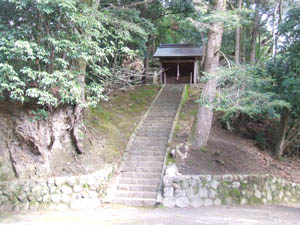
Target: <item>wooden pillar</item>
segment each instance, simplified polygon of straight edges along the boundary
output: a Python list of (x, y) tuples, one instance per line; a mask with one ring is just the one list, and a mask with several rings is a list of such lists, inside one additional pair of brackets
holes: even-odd
[(158, 83), (158, 75), (156, 71), (154, 71), (153, 82), (153, 84), (157, 85)]
[(164, 72), (164, 84), (167, 84), (167, 81), (166, 72)]
[(196, 59), (194, 62), (194, 77), (192, 78), (194, 78), (193, 82), (194, 84), (197, 83), (198, 73), (198, 62)]
[(194, 69), (193, 76), (194, 74), (193, 79), (193, 83), (195, 83), (195, 82), (196, 78), (195, 80), (196, 76), (196, 71), (197, 73), (196, 69), (197, 71), (196, 64), (197, 66), (197, 62), (195, 59), (194, 64)]
[(179, 62), (177, 62), (177, 82), (179, 80), (180, 74)]
[(163, 69), (161, 61), (160, 64), (160, 84), (163, 84)]

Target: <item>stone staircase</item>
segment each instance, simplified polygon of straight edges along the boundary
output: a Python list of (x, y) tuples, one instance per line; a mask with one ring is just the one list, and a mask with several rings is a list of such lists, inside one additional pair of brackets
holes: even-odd
[(178, 106), (180, 102), (184, 85), (165, 85), (148, 112), (146, 116), (135, 133), (127, 147), (127, 151), (124, 156), (119, 180), (111, 202), (114, 203), (135, 206), (154, 206), (156, 203), (159, 190), (166, 152), (169, 137)]

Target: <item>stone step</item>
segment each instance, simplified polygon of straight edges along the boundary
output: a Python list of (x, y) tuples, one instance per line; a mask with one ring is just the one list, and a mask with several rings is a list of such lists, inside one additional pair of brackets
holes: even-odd
[(180, 96), (180, 93), (176, 93), (173, 95), (169, 95), (165, 93), (164, 95), (166, 96), (161, 96), (163, 97), (159, 98), (155, 105), (159, 105), (161, 103), (166, 103), (168, 105), (173, 105), (179, 102), (179, 101), (180, 100), (176, 99), (176, 96), (178, 99), (178, 96)]
[(128, 166), (124, 166), (123, 170), (121, 171), (126, 172), (145, 172), (160, 173), (162, 172), (162, 166), (160, 167), (150, 167), (142, 166), (144, 167)]
[(178, 108), (176, 108), (179, 102), (179, 100), (177, 103), (177, 101), (171, 104), (166, 101), (167, 102), (158, 102), (153, 106), (152, 106), (151, 110), (175, 110)]
[(179, 94), (180, 96), (180, 93), (179, 92), (169, 93), (165, 92), (162, 96), (161, 94), (161, 99), (160, 97), (156, 103), (159, 102), (165, 102), (171, 104), (174, 102), (178, 102), (179, 100), (177, 98)]
[(149, 157), (154, 156), (165, 156), (166, 152), (165, 150), (163, 151), (158, 151), (144, 150), (146, 151), (138, 150), (133, 150), (129, 152), (128, 155), (131, 156), (145, 156)]
[(147, 116), (139, 129), (138, 129), (129, 149), (124, 158), (125, 162), (121, 172), (119, 182), (115, 196), (112, 200), (113, 203), (124, 204), (132, 206), (155, 206), (159, 185), (161, 181), (161, 175), (166, 153), (167, 143), (176, 112), (180, 99), (184, 85), (166, 85), (155, 103), (150, 110)]
[(166, 147), (167, 143), (167, 141), (133, 141), (132, 144), (132, 146), (136, 146), (134, 147), (141, 149), (145, 147), (153, 146), (158, 147)]
[(158, 122), (156, 122), (146, 121), (141, 128), (144, 129), (149, 129), (153, 128), (160, 129), (158, 128), (163, 129), (170, 129), (172, 125), (173, 121), (169, 122), (168, 121), (162, 122), (164, 121)]
[(165, 89), (163, 93), (165, 93), (161, 96), (163, 97), (161, 98), (168, 97), (171, 99), (175, 99), (177, 93), (178, 94), (183, 90), (177, 89)]
[(168, 137), (147, 137), (137, 136), (136, 138), (135, 136), (135, 141), (142, 142), (140, 141), (147, 142), (162, 142), (167, 141)]
[(160, 172), (158, 173), (159, 172), (154, 173), (148, 172), (147, 173), (143, 172), (121, 172), (121, 177), (124, 178), (134, 178), (153, 179), (157, 178), (161, 176)]
[(144, 192), (157, 192), (158, 190), (158, 185), (130, 185), (124, 184), (120, 184), (117, 186), (117, 190), (127, 191)]
[[(166, 145), (168, 139), (167, 139), (168, 137), (166, 136), (162, 138), (166, 138), (163, 140), (154, 140), (156, 139), (151, 140), (150, 138), (161, 138), (159, 137), (149, 137), (141, 136), (137, 136), (136, 135), (135, 140), (132, 141), (132, 144), (137, 146), (138, 145), (142, 145), (138, 147), (144, 148), (142, 147), (145, 146), (143, 147), (150, 146), (154, 146), (152, 147), (159, 146), (165, 146), (165, 143)], [(148, 138), (150, 139), (147, 139)]]
[(169, 131), (165, 132), (153, 131), (143, 131), (141, 132), (137, 132), (136, 136), (139, 137), (168, 137), (169, 133)]
[(154, 106), (153, 105), (154, 109), (156, 107), (163, 106), (165, 107), (170, 106), (174, 106), (179, 103), (179, 100), (175, 99), (176, 100), (172, 99), (165, 98), (163, 99), (158, 99), (158, 100)]
[(117, 197), (126, 198), (135, 198), (152, 199), (156, 199), (157, 197), (157, 192), (139, 192), (127, 191), (123, 191), (119, 190), (117, 191), (115, 196)]
[(151, 151), (155, 152), (160, 151), (165, 152), (166, 148), (165, 146), (146, 146), (138, 147), (133, 145), (130, 147), (130, 151), (128, 152), (133, 151), (148, 151), (152, 152)]
[[(159, 107), (161, 108), (151, 108), (151, 111), (149, 112), (156, 113), (166, 113), (176, 111), (176, 109), (171, 110), (168, 106), (168, 109), (167, 107), (165, 108)], [(175, 109), (175, 106), (174, 107)]]
[(174, 112), (174, 116), (166, 115), (159, 116), (160, 120), (161, 118), (161, 121), (159, 121), (158, 120), (157, 119), (158, 115), (151, 115), (151, 114), (148, 116), (146, 121), (144, 122), (149, 122), (147, 121), (152, 120), (151, 123), (152, 121), (155, 122), (157, 121), (153, 121), (156, 120), (157, 120), (158, 123), (159, 122), (169, 122), (174, 119), (175, 114)]
[(158, 99), (154, 106), (155, 107), (159, 106), (163, 104), (163, 106), (173, 106), (177, 104), (178, 104), (179, 100), (177, 99), (173, 99), (175, 98), (173, 97), (178, 98), (177, 94), (176, 96), (165, 96), (161, 98)]
[(145, 122), (160, 123), (158, 122), (169, 122), (173, 121), (174, 117), (173, 119), (173, 116), (169, 117), (167, 117), (153, 116), (149, 115), (144, 121)]
[(163, 104), (162, 102), (159, 106), (158, 104), (153, 106), (151, 109), (152, 112), (152, 110), (155, 111), (176, 111), (178, 104), (179, 103), (171, 104), (173, 105), (169, 105), (165, 103)]
[(122, 204), (130, 206), (141, 207), (154, 207), (156, 203), (156, 199), (154, 199), (148, 198), (150, 199), (144, 198), (113, 198), (112, 201), (112, 203), (118, 204)]
[(168, 114), (176, 112), (176, 109), (171, 110), (170, 108), (166, 109), (168, 108), (164, 109), (154, 108), (155, 109), (151, 109), (149, 113), (154, 113), (159, 115), (159, 116), (164, 114)]
[(154, 112), (150, 111), (148, 115), (148, 118), (155, 117), (166, 118), (168, 118), (172, 119), (175, 115), (176, 113), (175, 109), (174, 111), (164, 112)]
[(128, 155), (126, 159), (126, 160), (130, 161), (128, 160), (135, 161), (142, 161), (140, 162), (144, 161), (155, 162), (163, 161), (165, 157), (164, 156), (163, 154), (159, 156), (152, 156), (154, 155), (149, 156), (133, 155)]
[(136, 185), (158, 185), (160, 182), (159, 176), (158, 178), (149, 179), (145, 178), (122, 178), (121, 176), (119, 183), (119, 184)]
[(155, 111), (161, 111), (168, 112), (166, 111), (171, 112), (176, 111), (177, 107), (177, 104), (173, 104), (175, 105), (163, 106), (164, 105), (158, 106), (153, 106), (151, 110), (152, 112)]
[(176, 95), (180, 94), (180, 90), (176, 91), (178, 90), (165, 90), (158, 100), (165, 99), (172, 101), (173, 99), (173, 101), (177, 100), (178, 102), (178, 99), (176, 99)]
[(172, 125), (173, 121), (173, 119), (171, 120), (167, 119), (169, 120), (158, 120), (151, 118), (153, 119), (148, 119), (144, 121), (142, 127), (146, 126), (147, 128), (147, 126), (158, 127), (162, 126), (163, 127), (170, 127), (168, 126)]
[[(138, 147), (149, 146), (164, 146), (166, 144), (167, 140), (167, 139), (165, 140), (157, 140), (159, 141), (151, 140), (133, 140), (132, 143), (138, 145), (142, 145)], [(135, 138), (139, 138), (138, 136)], [(150, 138), (152, 137), (148, 137), (146, 138)], [(166, 138), (168, 137), (163, 137)]]
[(149, 113), (149, 114), (145, 120), (146, 121), (158, 122), (165, 121), (169, 121), (173, 120), (174, 116), (165, 116), (157, 115), (153, 115)]
[(147, 126), (140, 128), (137, 132), (137, 134), (145, 132), (149, 132), (153, 133), (158, 132), (164, 133), (168, 133), (170, 132), (170, 128), (168, 126), (167, 128), (163, 127), (158, 127)]
[(143, 161), (126, 161), (125, 163), (125, 167), (153, 167), (153, 168), (157, 167), (161, 167), (163, 166), (163, 162), (165, 161), (162, 160), (160, 161), (155, 162)]
[(152, 117), (151, 116), (147, 117), (144, 121), (143, 124), (144, 126), (144, 123), (168, 123), (172, 122), (174, 118), (172, 117), (156, 117), (158, 116)]
[(155, 120), (152, 120), (148, 119), (150, 120), (145, 120), (142, 127), (149, 127), (147, 126), (154, 127), (168, 127), (168, 128), (172, 125), (173, 121), (174, 120), (167, 121), (169, 120), (163, 120), (159, 121)]
[(172, 128), (173, 121), (171, 122), (152, 122), (150, 121), (148, 122), (149, 121), (145, 122), (141, 128), (142, 129), (166, 129), (170, 130), (171, 126)]

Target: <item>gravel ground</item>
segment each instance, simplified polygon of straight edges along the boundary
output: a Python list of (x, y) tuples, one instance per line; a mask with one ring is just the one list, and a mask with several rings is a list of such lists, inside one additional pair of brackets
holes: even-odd
[(254, 206), (232, 207), (204, 207), (196, 209), (192, 208), (186, 208), (182, 209), (178, 208), (171, 209), (165, 208), (157, 208), (153, 209), (147, 208), (136, 208), (113, 205), (107, 205), (97, 209), (89, 210), (67, 211), (40, 211), (32, 212), (4, 213), (0, 214), (0, 224), (15, 225), (48, 225), (52, 224), (59, 225), (120, 225), (183, 225), (187, 224), (192, 225), (251, 225), (300, 225), (300, 208), (288, 206)]

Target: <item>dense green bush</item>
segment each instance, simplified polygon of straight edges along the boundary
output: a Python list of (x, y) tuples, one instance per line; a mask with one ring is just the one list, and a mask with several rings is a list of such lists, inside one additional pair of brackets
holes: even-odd
[[(103, 83), (110, 72), (111, 63), (116, 56), (119, 60), (123, 57), (136, 54), (138, 49), (134, 43), (132, 49), (125, 47), (137, 40), (133, 37), (139, 38), (139, 45), (146, 41), (147, 33), (144, 28), (151, 30), (151, 24), (141, 19), (135, 10), (121, 10), (117, 11), (112, 9), (102, 10), (92, 1), (64, 0), (2, 0), (0, 5), (0, 100), (8, 100), (39, 105), (45, 108), (52, 108), (64, 104), (74, 104), (95, 105), (103, 96)], [(81, 97), (82, 87), (78, 78), (83, 72), (85, 77), (85, 101)], [(86, 66), (82, 68), (78, 65), (78, 61), (84, 62)], [(135, 24), (141, 22), (139, 26)]]

